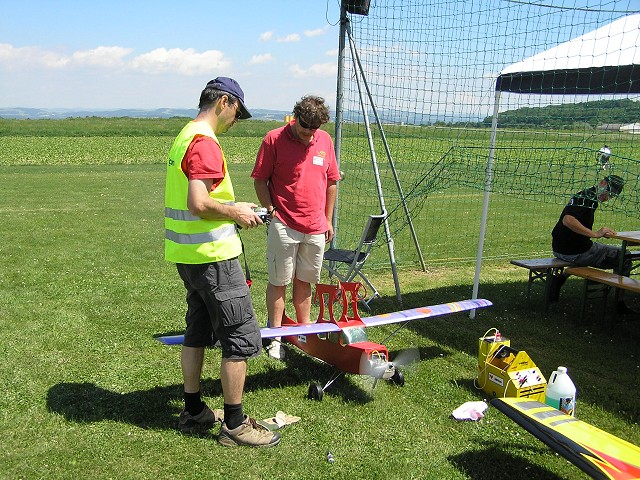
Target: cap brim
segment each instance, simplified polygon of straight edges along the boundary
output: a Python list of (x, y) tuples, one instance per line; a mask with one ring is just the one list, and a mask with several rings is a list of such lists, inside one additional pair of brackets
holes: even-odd
[(245, 106), (243, 102), (238, 98), (240, 105), (241, 116), (238, 118), (242, 120), (251, 118), (252, 116), (251, 114)]

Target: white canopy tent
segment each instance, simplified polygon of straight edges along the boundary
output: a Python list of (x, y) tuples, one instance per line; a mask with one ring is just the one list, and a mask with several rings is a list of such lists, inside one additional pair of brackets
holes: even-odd
[(551, 94), (617, 94), (640, 93), (640, 13), (622, 18), (584, 35), (507, 67), (500, 74), (496, 82), (496, 91), (506, 91), (516, 93)]
[[(619, 95), (640, 93), (640, 13), (621, 18), (593, 31), (509, 66), (502, 70), (496, 80), (494, 108), (485, 183), (485, 189), (472, 298), (477, 299), (490, 192), (491, 188), (498, 115), (501, 92), (544, 95), (615, 94)], [(476, 312), (471, 312), (472, 319)]]
[(619, 127), (619, 131), (622, 132), (634, 134), (640, 134), (640, 123), (637, 122), (635, 123), (623, 125)]

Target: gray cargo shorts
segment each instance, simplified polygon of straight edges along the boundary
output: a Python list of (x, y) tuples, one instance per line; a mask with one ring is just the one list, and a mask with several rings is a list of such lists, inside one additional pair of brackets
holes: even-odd
[(238, 258), (206, 264), (175, 264), (187, 291), (186, 300), (187, 300), (186, 327), (184, 345), (188, 347), (204, 347), (212, 345), (217, 339), (222, 347), (222, 358), (238, 360), (252, 358), (261, 352), (261, 336), (245, 277)]

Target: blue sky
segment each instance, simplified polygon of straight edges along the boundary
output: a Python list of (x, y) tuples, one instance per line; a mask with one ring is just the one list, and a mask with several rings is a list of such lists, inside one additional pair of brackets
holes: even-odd
[(229, 76), (237, 79), (244, 91), (247, 107), (289, 111), (301, 96), (311, 93), (324, 96), (331, 105), (335, 104), (338, 38), (339, 0), (238, 0), (227, 2), (216, 0), (190, 0), (183, 2), (156, 0), (110, 0), (102, 2), (82, 0), (3, 0), (0, 21), (0, 107), (109, 109), (126, 108), (196, 108), (199, 95), (206, 82), (217, 76)]

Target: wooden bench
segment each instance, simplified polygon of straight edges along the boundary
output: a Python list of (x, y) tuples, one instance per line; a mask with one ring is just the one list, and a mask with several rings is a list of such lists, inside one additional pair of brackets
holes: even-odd
[(544, 291), (543, 306), (545, 313), (548, 309), (549, 299), (550, 295), (552, 276), (562, 274), (564, 269), (574, 264), (553, 257), (552, 258), (522, 259), (510, 260), (511, 264), (525, 268), (529, 270), (529, 274), (527, 290), (527, 300), (530, 301), (530, 294), (532, 285), (538, 280), (544, 285)]
[[(582, 322), (585, 312), (588, 298), (602, 298), (602, 314), (603, 322), (606, 317), (606, 307), (608, 294), (611, 288), (620, 289), (640, 293), (640, 281), (632, 278), (591, 267), (570, 267), (565, 270), (566, 274), (574, 275), (585, 279), (583, 294), (583, 302), (580, 319)], [(615, 323), (616, 312), (614, 307), (611, 325)]]
[[(628, 250), (626, 254), (626, 257), (630, 259), (634, 265), (632, 267), (631, 272), (635, 272), (639, 267), (640, 269), (640, 250)], [(633, 273), (634, 275), (637, 273)]]

